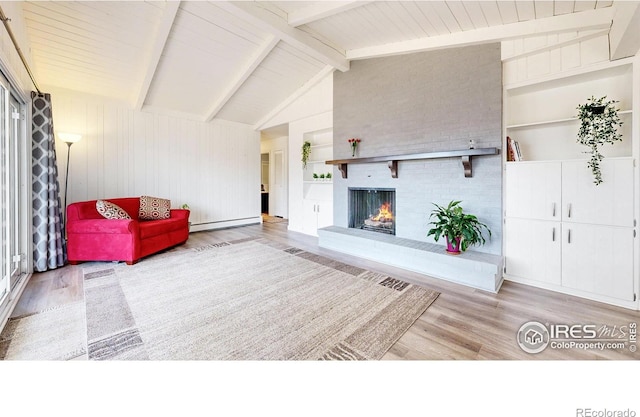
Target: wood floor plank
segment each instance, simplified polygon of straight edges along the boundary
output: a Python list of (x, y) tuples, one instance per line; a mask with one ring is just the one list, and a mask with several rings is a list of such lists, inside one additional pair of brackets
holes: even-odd
[[(171, 250), (186, 250), (227, 241), (249, 238), (266, 238), (283, 245), (295, 247), (342, 262), (433, 289), (442, 293), (434, 302), (384, 356), (382, 360), (468, 360), (477, 359), (500, 360), (545, 360), (640, 359), (640, 353), (627, 350), (611, 350), (548, 349), (538, 354), (529, 354), (520, 349), (516, 339), (518, 330), (523, 324), (529, 322), (623, 326), (640, 321), (639, 312), (506, 281), (498, 294), (494, 294), (336, 252), (319, 247), (317, 238), (289, 231), (285, 222), (190, 233), (189, 241), (180, 247)], [(11, 317), (19, 317), (83, 299), (82, 272), (87, 263), (33, 275)]]

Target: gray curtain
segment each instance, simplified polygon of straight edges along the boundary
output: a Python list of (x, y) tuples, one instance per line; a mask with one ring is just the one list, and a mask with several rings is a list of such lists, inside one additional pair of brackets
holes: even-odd
[(32, 179), (34, 266), (35, 271), (41, 272), (65, 265), (67, 259), (66, 242), (64, 238), (64, 225), (63, 210), (61, 204), (53, 125), (51, 99), (50, 94), (40, 94), (32, 91)]

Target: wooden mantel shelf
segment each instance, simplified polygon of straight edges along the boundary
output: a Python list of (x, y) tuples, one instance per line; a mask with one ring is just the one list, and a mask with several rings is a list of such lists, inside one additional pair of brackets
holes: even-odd
[(471, 156), (495, 155), (499, 153), (499, 149), (495, 148), (483, 148), (445, 151), (411, 154), (388, 156), (384, 156), (335, 160), (325, 161), (329, 165), (337, 165), (342, 174), (342, 178), (347, 178), (347, 168), (349, 164), (357, 164), (386, 162), (391, 172), (392, 178), (398, 178), (398, 161), (431, 159), (440, 158), (460, 157), (463, 165), (465, 177), (472, 177)]

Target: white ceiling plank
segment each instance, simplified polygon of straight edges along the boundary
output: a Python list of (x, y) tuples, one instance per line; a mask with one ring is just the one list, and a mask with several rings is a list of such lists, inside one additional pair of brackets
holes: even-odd
[(279, 42), (278, 38), (274, 36), (270, 36), (259, 49), (254, 56), (252, 56), (242, 70), (239, 71), (237, 76), (228, 86), (226, 90), (218, 100), (214, 104), (206, 116), (205, 121), (208, 122), (214, 119), (218, 113), (223, 107), (233, 96), (248, 78), (271, 52)]
[(462, 30), (471, 30), (476, 29), (468, 13), (464, 2), (456, 1), (448, 1), (446, 4), (455, 18)]
[(525, 21), (535, 19), (535, 8), (533, 0), (527, 1), (516, 1), (516, 8), (519, 21)]
[(421, 11), (423, 15), (431, 24), (431, 25), (435, 30), (437, 34), (436, 36), (449, 34), (449, 30), (445, 24), (440, 17), (437, 11), (433, 7), (433, 2), (425, 1), (427, 2), (416, 2), (416, 4)]
[(462, 31), (462, 29), (460, 25), (454, 16), (452, 12), (448, 6), (445, 2), (437, 1), (432, 2), (432, 6), (440, 18), (446, 26), (449, 32), (454, 33)]
[(612, 8), (587, 11), (576, 14), (564, 15), (494, 27), (485, 28), (442, 36), (419, 39), (372, 47), (356, 49), (347, 51), (347, 58), (352, 60), (394, 55), (406, 53), (423, 51), (493, 42), (528, 36), (537, 36), (546, 34), (582, 30), (606, 29), (610, 27), (613, 16)]
[(573, 13), (574, 9), (574, 1), (556, 0), (554, 3), (554, 15), (558, 15), (567, 14)]
[(465, 1), (463, 4), (472, 22), (475, 29), (489, 26), (487, 20), (483, 12), (479, 1)]
[(258, 131), (260, 130), (274, 117), (292, 103), (307, 92), (321, 81), (335, 70), (334, 66), (328, 65), (324, 67), (324, 68), (292, 94), (256, 123), (253, 128)]
[(400, 3), (406, 10), (407, 12), (416, 23), (424, 34), (428, 36), (434, 36), (438, 34), (436, 30), (432, 24), (415, 2), (404, 2)]
[(518, 22), (518, 15), (516, 6), (515, 1), (497, 1), (498, 6), (503, 23), (506, 24)]
[(168, 1), (164, 11), (151, 47), (144, 65), (146, 69), (138, 86), (136, 95), (134, 98), (134, 105), (136, 110), (141, 110), (146, 98), (152, 81), (167, 41), (169, 37), (175, 19), (180, 6), (181, 1)]
[(288, 14), (288, 24), (294, 27), (297, 27), (306, 24), (331, 16), (371, 3), (370, 1), (340, 1), (318, 2), (306, 7), (299, 9)]
[(535, 17), (539, 19), (539, 18), (543, 18), (550, 17), (554, 15), (554, 2), (546, 0), (536, 0), (534, 3), (535, 13)]
[(596, 4), (596, 8), (600, 8), (609, 7), (613, 4), (613, 0), (597, 0)]
[(307, 33), (288, 25), (288, 22), (282, 19), (277, 15), (255, 3), (251, 2), (218, 2), (217, 6), (243, 18), (252, 24), (270, 32), (285, 42), (290, 44), (324, 63), (342, 71), (348, 71), (349, 67), (349, 63), (343, 53), (332, 48), (312, 37)]
[(489, 26), (502, 25), (503, 23), (497, 3), (494, 1), (481, 1), (480, 4), (482, 10)]
[(579, 0), (581, 1), (576, 1), (574, 7), (574, 12), (578, 12), (588, 10), (595, 9), (596, 7), (596, 0)]

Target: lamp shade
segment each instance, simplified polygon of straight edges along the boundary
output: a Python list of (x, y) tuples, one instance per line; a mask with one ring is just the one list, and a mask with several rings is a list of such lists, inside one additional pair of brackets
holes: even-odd
[(78, 134), (66, 133), (59, 133), (58, 136), (62, 141), (68, 144), (76, 143), (77, 142), (81, 140), (82, 136)]

